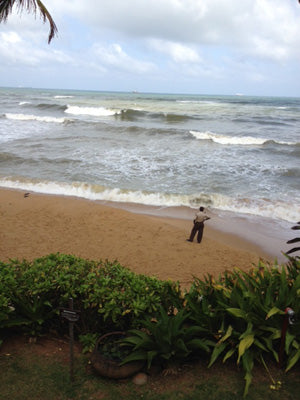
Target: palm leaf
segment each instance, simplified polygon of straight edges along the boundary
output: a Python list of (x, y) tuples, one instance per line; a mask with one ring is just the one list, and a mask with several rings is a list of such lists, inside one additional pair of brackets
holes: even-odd
[(300, 230), (300, 221), (296, 223), (299, 225), (297, 225), (292, 227), (291, 229), (294, 230)]
[(227, 311), (232, 315), (238, 318), (243, 318), (241, 319), (247, 320), (247, 315), (242, 309), (236, 308), (227, 308), (226, 311)]
[(300, 241), (300, 238), (293, 238), (295, 239), (290, 239), (292, 240), (287, 241), (287, 244), (290, 244), (295, 243)]
[(35, 13), (39, 10), (42, 19), (44, 23), (48, 21), (50, 28), (48, 36), (48, 43), (50, 43), (58, 31), (55, 23), (52, 17), (47, 9), (43, 3), (39, 0), (0, 0), (0, 22), (6, 22), (9, 16), (12, 12), (15, 5), (20, 13), (24, 10)]
[(288, 251), (284, 253), (286, 254), (291, 254), (292, 253), (300, 250), (300, 247), (295, 247), (291, 249)]

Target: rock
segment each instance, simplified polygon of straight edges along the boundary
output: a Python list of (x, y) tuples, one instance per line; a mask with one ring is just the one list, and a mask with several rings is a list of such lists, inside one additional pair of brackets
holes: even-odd
[(143, 385), (147, 383), (148, 377), (145, 373), (137, 373), (133, 378), (132, 380), (134, 384), (139, 385)]

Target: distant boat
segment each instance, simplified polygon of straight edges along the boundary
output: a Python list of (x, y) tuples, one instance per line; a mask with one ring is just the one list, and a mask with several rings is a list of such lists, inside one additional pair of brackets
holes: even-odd
[(239, 93), (234, 94), (237, 96), (243, 96), (245, 94)]

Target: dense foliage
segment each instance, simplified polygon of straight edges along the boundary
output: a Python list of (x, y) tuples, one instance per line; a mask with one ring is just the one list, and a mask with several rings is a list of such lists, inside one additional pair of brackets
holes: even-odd
[(59, 319), (60, 308), (68, 306), (69, 298), (73, 298), (74, 308), (80, 312), (80, 319), (75, 325), (75, 331), (86, 349), (91, 349), (97, 338), (104, 333), (115, 330), (124, 330), (129, 333), (123, 344), (129, 347), (130, 354), (126, 360), (142, 359), (150, 366), (154, 363), (169, 367), (195, 358), (207, 360), (209, 368), (219, 359), (225, 362), (229, 359), (234, 360), (245, 371), (245, 394), (247, 394), (255, 364), (260, 362), (269, 372), (268, 365), (274, 363), (288, 371), (300, 362), (300, 322), (297, 318), (300, 311), (300, 258), (289, 257), (286, 266), (260, 264), (247, 273), (238, 269), (224, 273), (217, 278), (208, 275), (203, 280), (195, 278), (189, 291), (183, 293), (177, 283), (135, 274), (116, 262), (84, 260), (70, 255), (54, 254), (30, 262), (13, 260), (8, 263), (0, 263), (0, 340), (13, 332), (37, 335), (54, 331), (61, 334), (67, 331), (67, 323)]
[(110, 330), (121, 329), (127, 329), (135, 327), (136, 320), (143, 315), (152, 315), (161, 304), (167, 310), (179, 305), (183, 302), (178, 295), (179, 291), (179, 284), (168, 281), (163, 282), (153, 278), (135, 274), (116, 262), (91, 261), (78, 258), (70, 255), (54, 254), (29, 262), (25, 260), (21, 262), (14, 260), (9, 263), (0, 263), (0, 335), (4, 335), (8, 328), (20, 330), (31, 335), (36, 335), (50, 330), (61, 331), (62, 323), (59, 318), (60, 307), (68, 307), (69, 298), (73, 298), (74, 308), (80, 312), (80, 319), (76, 324), (76, 332), (82, 335), (88, 333), (104, 333)]

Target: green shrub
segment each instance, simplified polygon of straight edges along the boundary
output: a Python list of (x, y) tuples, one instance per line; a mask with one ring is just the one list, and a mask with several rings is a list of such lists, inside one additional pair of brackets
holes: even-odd
[(52, 329), (60, 330), (61, 323), (58, 317), (60, 307), (68, 307), (69, 298), (73, 298), (74, 308), (80, 311), (80, 319), (76, 324), (76, 332), (80, 334), (105, 332), (116, 329), (129, 329), (135, 326), (137, 319), (143, 315), (153, 315), (161, 304), (168, 310), (181, 304), (179, 284), (169, 281), (163, 281), (142, 275), (138, 275), (116, 262), (102, 261), (89, 261), (71, 255), (51, 254), (51, 255), (33, 260), (33, 262), (13, 260), (9, 263), (0, 265), (0, 284), (2, 288), (0, 302), (0, 321), (15, 321), (14, 327), (22, 325), (22, 330), (31, 335), (39, 335)]

